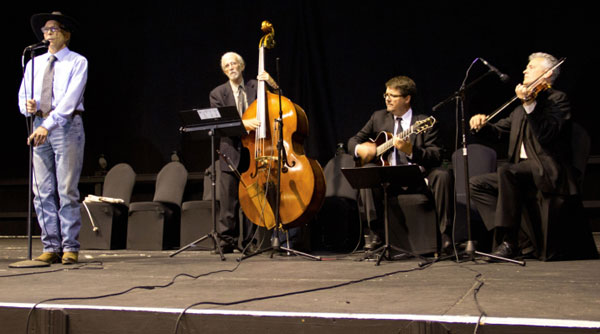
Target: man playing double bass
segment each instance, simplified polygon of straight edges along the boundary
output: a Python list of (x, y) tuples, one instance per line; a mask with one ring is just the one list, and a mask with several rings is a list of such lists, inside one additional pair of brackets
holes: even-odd
[[(244, 81), (243, 74), (245, 63), (242, 57), (234, 52), (227, 52), (221, 58), (221, 69), (229, 80), (211, 91), (209, 97), (211, 107), (237, 106), (240, 117), (256, 98), (257, 90), (257, 80)], [(238, 244), (239, 228), (239, 213), (240, 206), (238, 196), (238, 189), (239, 181), (235, 173), (230, 170), (227, 163), (221, 156), (220, 161), (221, 174), (217, 192), (221, 194), (219, 201), (220, 206), (217, 230), (221, 239), (221, 247), (224, 253), (232, 253)], [(220, 152), (227, 156), (232, 164), (232, 167), (242, 171), (246, 169), (248, 164), (248, 157), (244, 157), (242, 153), (242, 143), (240, 137), (225, 137), (220, 139)], [(244, 244), (251, 240), (254, 225), (244, 218)], [(266, 71), (258, 75), (257, 79), (265, 81), (274, 89), (278, 89), (277, 85)], [(248, 131), (258, 128), (259, 122), (255, 119), (243, 121), (244, 127)]]
[[(442, 247), (447, 248), (451, 246), (450, 234), (453, 216), (452, 207), (452, 188), (453, 180), (451, 174), (446, 170), (439, 167), (442, 161), (438, 135), (438, 131), (435, 126), (426, 132), (412, 135), (406, 140), (394, 138), (394, 147), (386, 158), (390, 165), (415, 164), (421, 166), (435, 200), (436, 211), (439, 218), (439, 225), (442, 236)], [(389, 80), (386, 84), (386, 91), (383, 96), (385, 100), (386, 108), (373, 113), (369, 120), (359, 132), (348, 141), (348, 152), (362, 161), (368, 162), (374, 160), (376, 153), (376, 145), (368, 139), (374, 139), (382, 131), (394, 134), (400, 133), (400, 129), (407, 129), (417, 121), (427, 119), (426, 115), (414, 113), (410, 103), (415, 99), (417, 91), (415, 81), (405, 76), (398, 76)], [(375, 200), (377, 219), (370, 222), (371, 242), (366, 242), (365, 249), (371, 250), (377, 247), (383, 239), (382, 231), (383, 225), (383, 201)]]
[(488, 132), (496, 139), (509, 134), (508, 159), (510, 163), (499, 167), (496, 173), (487, 174), (471, 177), (470, 182), (472, 198), (488, 230), (495, 229), (495, 238), (498, 245), (492, 254), (506, 258), (513, 258), (521, 254), (517, 242), (523, 208), (529, 194), (538, 190), (546, 194), (573, 195), (577, 193), (577, 183), (571, 169), (571, 108), (565, 93), (554, 89), (550, 86), (559, 74), (559, 68), (551, 70), (559, 62), (550, 54), (538, 52), (530, 55), (528, 64), (525, 70), (523, 83), (516, 86), (515, 91), (521, 103), (511, 112), (509, 116), (494, 123), (486, 123), (486, 116), (481, 114), (473, 116), (470, 121), (470, 127), (483, 133)]

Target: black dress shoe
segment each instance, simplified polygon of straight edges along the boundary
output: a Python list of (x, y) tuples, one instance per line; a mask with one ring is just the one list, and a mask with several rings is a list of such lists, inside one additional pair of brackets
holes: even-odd
[(448, 235), (444, 233), (441, 238), (441, 253), (444, 254), (452, 254), (454, 251), (452, 242), (452, 238)]
[(364, 249), (367, 251), (371, 251), (376, 249), (383, 245), (383, 242), (377, 237), (373, 237), (375, 238), (371, 238), (371, 240), (367, 243), (365, 244)]
[[(229, 254), (233, 253), (233, 247), (221, 247), (221, 252), (222, 250), (223, 254)], [(213, 250), (209, 252), (212, 254), (219, 254), (219, 251), (215, 249), (214, 248)]]
[[(222, 244), (220, 247), (223, 254), (229, 254), (233, 253), (235, 248), (233, 245), (227, 244)], [(215, 249), (210, 252), (213, 254), (217, 254), (219, 253), (217, 249)]]
[[(493, 255), (497, 257), (500, 257), (509, 259), (513, 259), (519, 255), (518, 253), (519, 253), (516, 246), (511, 244), (508, 242), (504, 241), (498, 246), (497, 247), (495, 251), (490, 254)], [(483, 259), (490, 262), (500, 261), (491, 257), (487, 257)]]

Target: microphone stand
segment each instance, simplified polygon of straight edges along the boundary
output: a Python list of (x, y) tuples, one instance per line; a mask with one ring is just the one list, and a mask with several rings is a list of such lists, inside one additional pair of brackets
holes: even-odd
[[(32, 195), (33, 189), (33, 143), (29, 143), (28, 180), (28, 204), (27, 223), (28, 245), (28, 253), (27, 260), (13, 263), (8, 266), (11, 268), (26, 268), (47, 267), (51, 265), (45, 262), (32, 260), (32, 230), (33, 218), (32, 220), (33, 203), (33, 199)], [(38, 48), (32, 48), (28, 47), (24, 50), (23, 55), (26, 51), (30, 51), (31, 65), (31, 99), (34, 99), (34, 76), (35, 50)], [(35, 115), (30, 115), (27, 121), (29, 129), (28, 137), (33, 133), (34, 120)]]
[[(458, 115), (460, 109), (461, 117), (462, 146), (463, 164), (464, 182), (466, 202), (466, 212), (467, 234), (468, 239), (466, 248), (464, 252), (467, 256), (469, 261), (473, 261), (475, 255), (484, 256), (498, 260), (508, 262), (525, 266), (525, 262), (497, 256), (477, 251), (472, 237), (471, 218), (471, 201), (469, 179), (468, 156), (467, 134), (464, 101), (466, 92), (484, 78), (493, 72), (491, 69), (487, 72), (471, 82), (470, 84), (465, 85), (470, 69), (479, 58), (476, 58), (470, 65), (464, 80), (459, 90), (455, 92), (443, 101), (433, 107), (433, 112), (454, 99), (456, 103), (455, 112)], [(449, 258), (454, 257), (453, 254), (448, 256), (420, 263), (419, 266), (422, 266)], [(458, 253), (456, 256), (458, 262)]]

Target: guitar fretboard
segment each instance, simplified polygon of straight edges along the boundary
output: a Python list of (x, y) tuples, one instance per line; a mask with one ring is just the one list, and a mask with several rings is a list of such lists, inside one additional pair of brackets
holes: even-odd
[[(394, 137), (393, 135), (392, 138), (388, 140), (384, 143), (378, 146), (376, 150), (376, 156), (380, 156), (392, 147), (393, 147), (393, 143)], [(399, 137), (400, 139), (405, 140), (411, 134), (412, 134), (414, 127), (411, 125), (408, 129), (403, 131), (395, 136), (395, 137)]]

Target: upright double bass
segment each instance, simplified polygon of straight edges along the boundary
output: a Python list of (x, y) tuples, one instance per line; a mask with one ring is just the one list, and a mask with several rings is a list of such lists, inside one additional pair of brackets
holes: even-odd
[[(266, 91), (264, 81), (259, 79), (256, 99), (243, 114), (242, 120), (258, 119), (260, 123), (259, 127), (241, 138), (243, 146), (250, 151), (249, 169), (240, 176), (239, 195), (240, 204), (245, 214), (254, 224), (271, 229), (275, 227), (291, 228), (308, 222), (321, 207), (324, 199), (325, 191), (325, 182), (322, 168), (317, 161), (306, 157), (304, 153), (303, 143), (308, 134), (308, 120), (303, 109), (285, 97)], [(266, 35), (261, 38), (259, 45), (259, 66), (258, 73), (264, 73), (264, 48), (272, 48), (274, 44), (274, 30), (270, 22), (264, 21), (261, 28)], [(279, 161), (277, 143), (280, 136), (284, 139), (280, 165)], [(279, 213), (275, 212), (277, 200), (279, 200)], [(282, 118), (278, 119), (281, 111)]]

